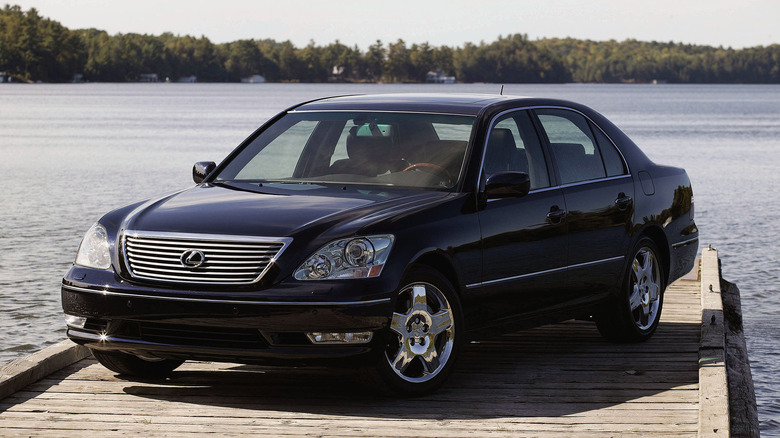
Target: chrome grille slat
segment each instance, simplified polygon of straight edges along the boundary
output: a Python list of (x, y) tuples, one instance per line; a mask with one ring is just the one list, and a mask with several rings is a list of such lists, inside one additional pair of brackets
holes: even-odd
[[(249, 243), (235, 242), (223, 243), (216, 241), (199, 240), (198, 244), (204, 247), (227, 248), (233, 248), (252, 247), (263, 248), (266, 244)], [(176, 241), (147, 238), (143, 238), (144, 244), (150, 244), (171, 246), (182, 245), (186, 245), (186, 242), (182, 241)], [(131, 240), (128, 244), (135, 244)]]
[(213, 259), (221, 259), (225, 258), (234, 259), (246, 259), (261, 258), (270, 259), (274, 257), (270, 255), (259, 255), (255, 256), (239, 255), (231, 256), (220, 254), (214, 254), (210, 257)]
[[(166, 234), (154, 232), (133, 232), (125, 233), (123, 240), (123, 250), (126, 263), (132, 276), (138, 278), (168, 282), (207, 284), (249, 284), (259, 281), (273, 262), (286, 247), (292, 239), (272, 237), (209, 235), (194, 235), (179, 233)], [(195, 268), (186, 266), (181, 261), (184, 253), (191, 250), (201, 251), (205, 259), (201, 265)]]
[[(154, 257), (135, 254), (127, 259), (132, 263), (145, 264), (156, 262), (162, 262), (159, 264), (169, 264), (179, 266), (181, 266), (178, 259), (174, 262), (169, 258), (159, 257)], [(228, 259), (224, 260), (211, 258), (208, 263), (211, 266), (225, 265), (229, 266), (244, 265), (252, 265), (256, 264), (256, 259), (238, 259), (230, 260)], [(270, 257), (265, 258), (270, 261)], [(257, 258), (258, 260), (262, 258)]]
[(164, 269), (167, 268), (172, 268), (173, 266), (166, 265), (164, 268), (156, 265), (151, 266), (137, 265), (135, 269), (136, 272), (145, 271), (150, 271), (170, 273), (174, 274), (179, 273), (186, 273), (192, 275), (222, 275), (226, 274), (237, 275), (244, 275), (257, 276), (259, 273), (256, 268), (244, 269), (231, 269), (228, 267), (223, 267), (219, 269), (207, 271), (204, 269), (202, 272), (190, 270), (183, 271), (179, 269)]
[[(147, 251), (158, 250), (164, 252), (181, 252), (192, 248), (189, 246), (179, 246), (175, 247), (171, 246), (158, 246), (148, 245), (140, 246), (129, 243), (128, 248), (135, 248), (141, 251)], [(276, 251), (270, 251), (266, 249), (245, 249), (245, 248), (233, 250), (227, 250), (215, 249), (204, 247), (199, 247), (202, 249), (212, 251), (219, 253), (238, 254), (254, 254), (259, 253), (264, 254), (273, 253)]]
[[(209, 251), (212, 259), (216, 258), (237, 259), (250, 259), (263, 258), (272, 259), (274, 254), (268, 254), (246, 255), (245, 254), (235, 255), (217, 253)], [(180, 256), (182, 252), (194, 248), (184, 248), (178, 251), (168, 251), (164, 252), (160, 251), (152, 251), (135, 249), (127, 248), (132, 251), (134, 256), (145, 254), (157, 255)]]
[(156, 280), (165, 280), (178, 282), (197, 283), (205, 283), (228, 284), (236, 284), (241, 283), (242, 278), (237, 278), (233, 279), (227, 278), (193, 277), (189, 277), (178, 275), (173, 276), (171, 275), (159, 275), (150, 273), (141, 277)]

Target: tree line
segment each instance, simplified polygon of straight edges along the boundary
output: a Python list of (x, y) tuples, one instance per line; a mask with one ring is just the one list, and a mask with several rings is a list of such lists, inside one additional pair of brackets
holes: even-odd
[(132, 33), (111, 35), (99, 29), (70, 30), (56, 21), (41, 17), (35, 8), (24, 11), (18, 6), (6, 5), (0, 12), (0, 72), (26, 81), (69, 82), (78, 74), (86, 81), (103, 82), (139, 81), (142, 74), (154, 74), (175, 81), (182, 77), (195, 76), (199, 82), (235, 82), (258, 73), (273, 82), (424, 82), (431, 71), (454, 77), (460, 82), (524, 83), (598, 82), (607, 83), (662, 81), (672, 83), (780, 83), (780, 44), (739, 49), (686, 44), (627, 40), (621, 42), (550, 38), (530, 41), (526, 34), (501, 35), (494, 42), (466, 43), (461, 47), (432, 46), (427, 43), (409, 45), (402, 40), (386, 44), (378, 40), (364, 51), (336, 41), (324, 46), (311, 42), (304, 47), (297, 47), (289, 41), (280, 42), (270, 39), (245, 39), (216, 45), (205, 37), (181, 36), (165, 33), (158, 36)]

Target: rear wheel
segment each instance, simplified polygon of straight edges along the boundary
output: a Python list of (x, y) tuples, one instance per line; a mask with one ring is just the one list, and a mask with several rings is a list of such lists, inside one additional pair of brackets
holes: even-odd
[(135, 355), (116, 351), (107, 351), (91, 349), (92, 354), (98, 361), (102, 365), (112, 371), (125, 375), (132, 376), (156, 378), (166, 377), (184, 362), (180, 360), (143, 358)]
[(392, 316), (389, 339), (376, 367), (376, 372), (387, 387), (397, 394), (412, 396), (430, 393), (443, 384), (451, 373), (460, 348), (463, 327), (459, 301), (449, 281), (437, 271), (427, 267), (413, 267), (403, 281), (398, 293), (395, 311)]
[(665, 287), (664, 282), (662, 260), (654, 242), (648, 238), (641, 238), (632, 252), (632, 258), (626, 272), (621, 292), (597, 319), (598, 329), (605, 338), (615, 341), (639, 342), (649, 339), (655, 331), (659, 323), (663, 302), (663, 296)]

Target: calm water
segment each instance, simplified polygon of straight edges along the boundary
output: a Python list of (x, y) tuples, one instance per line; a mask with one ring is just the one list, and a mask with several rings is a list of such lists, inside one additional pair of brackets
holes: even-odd
[[(65, 338), (59, 298), (59, 281), (71, 263), (83, 233), (108, 209), (191, 185), (191, 166), (195, 161), (220, 160), (261, 123), (288, 106), (307, 99), (331, 95), (379, 92), (498, 92), (499, 85), (149, 84), (87, 84), (79, 85), (0, 85), (0, 173), (3, 177), (0, 200), (0, 364), (32, 352)], [(507, 85), (504, 94), (558, 97), (582, 102), (599, 110), (627, 132), (654, 161), (685, 167), (694, 183), (697, 222), (701, 228), (702, 245), (710, 243), (720, 250), (725, 277), (741, 286), (746, 332), (764, 436), (780, 436), (780, 390), (774, 377), (780, 373), (776, 352), (780, 347), (778, 272), (780, 233), (774, 221), (780, 216), (780, 204), (776, 191), (780, 185), (780, 86), (681, 85)]]

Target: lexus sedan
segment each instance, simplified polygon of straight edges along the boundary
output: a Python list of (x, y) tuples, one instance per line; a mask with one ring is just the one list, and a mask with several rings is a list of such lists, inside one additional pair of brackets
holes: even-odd
[(259, 364), (319, 364), (360, 367), (381, 386), (404, 396), (430, 393), (447, 380), (465, 341), (572, 318), (592, 320), (608, 340), (633, 342), (647, 340), (658, 328), (666, 286), (692, 268), (699, 245), (691, 183), (683, 169), (655, 164), (615, 125), (589, 107), (567, 101), (494, 95), (400, 94), (325, 98), (290, 107), (260, 127), (219, 164), (199, 161), (193, 168), (194, 187), (113, 210), (90, 227), (60, 288), (69, 338), (90, 348), (98, 362), (121, 375), (163, 377), (188, 359)]

